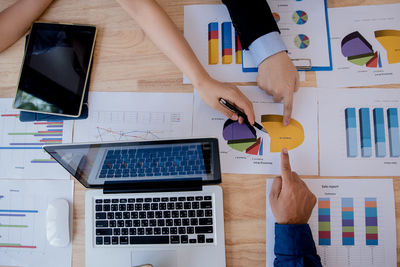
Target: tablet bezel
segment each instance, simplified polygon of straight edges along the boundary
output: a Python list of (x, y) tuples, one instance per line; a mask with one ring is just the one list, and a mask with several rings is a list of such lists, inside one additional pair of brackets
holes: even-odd
[(32, 110), (20, 108), (15, 107), (15, 104), (18, 92), (20, 91), (19, 87), (20, 87), (21, 80), (23, 68), (24, 68), (27, 55), (27, 53), (24, 53), (19, 75), (18, 84), (16, 90), (16, 92), (12, 106), (14, 109), (28, 112), (46, 114), (50, 114), (54, 115), (72, 117), (76, 118), (80, 116), (82, 111), (82, 108), (85, 96), (86, 90), (88, 90), (87, 86), (88, 80), (90, 76), (90, 72), (92, 67), (92, 60), (96, 41), (97, 33), (97, 28), (95, 25), (87, 24), (81, 24), (63, 23), (51, 22), (53, 23), (43, 22), (38, 21), (33, 23), (29, 32), (29, 37), (27, 41), (26, 50), (29, 48), (30, 42), (32, 34), (32, 30), (34, 29), (34, 24), (39, 26), (44, 24), (47, 26), (52, 25), (56, 27), (65, 26), (70, 27), (79, 26), (85, 27), (89, 27), (94, 29), (94, 34), (88, 66), (84, 84), (83, 85), (83, 89), (81, 94), (79, 107), (78, 114), (73, 114), (57, 113), (49, 112), (38, 110)]

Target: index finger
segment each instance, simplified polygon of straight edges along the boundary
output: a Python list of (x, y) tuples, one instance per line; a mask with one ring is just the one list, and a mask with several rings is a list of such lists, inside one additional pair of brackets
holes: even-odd
[(283, 148), (281, 154), (281, 171), (282, 181), (283, 183), (290, 182), (293, 180), (292, 175), (291, 167), (290, 165), (289, 156), (288, 152), (286, 148)]
[(288, 126), (289, 125), (292, 112), (293, 102), (293, 92), (291, 91), (285, 96), (284, 101), (284, 105), (283, 120), (283, 124), (284, 126)]

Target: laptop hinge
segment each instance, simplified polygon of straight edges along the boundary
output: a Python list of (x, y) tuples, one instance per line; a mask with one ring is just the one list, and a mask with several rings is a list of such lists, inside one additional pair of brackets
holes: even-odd
[(202, 191), (202, 179), (191, 179), (186, 181), (178, 180), (161, 180), (133, 182), (119, 181), (107, 181), (104, 183), (103, 194), (130, 193), (165, 192), (188, 191)]

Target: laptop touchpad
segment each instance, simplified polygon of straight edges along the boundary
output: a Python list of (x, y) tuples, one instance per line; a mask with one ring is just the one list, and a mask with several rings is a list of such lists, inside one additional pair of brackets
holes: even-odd
[(147, 250), (149, 251), (143, 250), (133, 250), (132, 255), (131, 253), (132, 263), (132, 267), (140, 266), (143, 265), (147, 264), (151, 264), (155, 267), (176, 267), (177, 265), (177, 255), (176, 250)]

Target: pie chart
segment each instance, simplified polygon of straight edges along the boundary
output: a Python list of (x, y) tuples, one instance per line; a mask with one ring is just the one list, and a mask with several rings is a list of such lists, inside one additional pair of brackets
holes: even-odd
[(292, 19), (296, 24), (301, 25), (305, 24), (307, 22), (308, 18), (308, 16), (306, 12), (301, 10), (298, 10), (294, 12), (292, 16)]
[(295, 37), (294, 41), (295, 45), (300, 49), (304, 49), (307, 48), (310, 44), (310, 39), (304, 34), (299, 34)]
[(261, 115), (261, 121), (263, 126), (269, 134), (271, 141), (270, 148), (270, 152), (281, 152), (283, 148), (288, 148), (286, 149), (291, 150), (301, 145), (304, 141), (304, 130), (302, 125), (296, 120), (292, 118), (288, 126), (284, 126), (282, 122), (284, 117), (280, 115)]
[(262, 145), (263, 147), (263, 141), (261, 137), (257, 139), (256, 130), (252, 126), (247, 123), (240, 124), (236, 121), (228, 119), (225, 123), (223, 127), (223, 137), (227, 142), (228, 146), (229, 146), (235, 150), (249, 154), (254, 155), (263, 155)]
[(276, 23), (278, 23), (280, 20), (280, 15), (278, 13), (274, 12), (272, 14), (274, 18)]
[[(267, 131), (271, 141), (270, 146), (270, 152), (280, 152), (284, 148), (291, 150), (301, 145), (304, 141), (304, 130), (301, 124), (296, 120), (292, 118), (289, 125), (285, 127), (282, 123), (283, 117), (284, 116), (272, 114), (274, 115), (261, 115), (261, 121), (263, 126)], [(264, 138), (260, 137), (257, 137), (256, 130), (250, 125), (245, 123), (240, 124), (236, 121), (228, 119), (223, 126), (223, 137), (227, 142), (228, 146), (237, 151), (243, 152), (247, 154), (256, 155), (263, 155)]]

